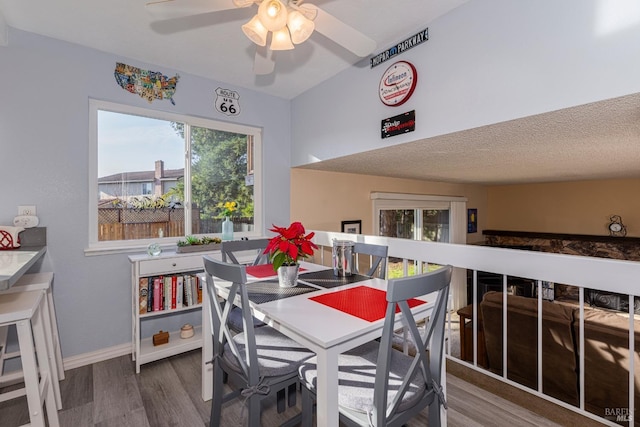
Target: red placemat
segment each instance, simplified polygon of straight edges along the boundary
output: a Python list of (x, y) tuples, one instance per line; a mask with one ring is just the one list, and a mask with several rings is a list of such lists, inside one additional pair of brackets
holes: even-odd
[[(251, 266), (247, 266), (246, 269), (247, 274), (257, 278), (262, 278), (276, 276), (277, 272), (273, 268), (273, 264), (260, 264), (262, 265)], [(300, 267), (299, 271), (304, 271), (304, 268)]]
[[(321, 295), (309, 298), (309, 299), (367, 321), (372, 322), (384, 318), (387, 304), (385, 291), (365, 286), (358, 286), (353, 288)], [(426, 302), (415, 298), (407, 301), (410, 309)], [(396, 312), (400, 311), (399, 307), (396, 307)]]

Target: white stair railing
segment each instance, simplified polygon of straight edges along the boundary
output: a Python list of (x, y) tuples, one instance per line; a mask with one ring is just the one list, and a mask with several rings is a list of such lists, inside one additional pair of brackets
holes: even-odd
[[(633, 425), (635, 389), (634, 367), (635, 341), (634, 319), (638, 318), (634, 311), (634, 297), (640, 295), (640, 262), (560, 254), (555, 254), (523, 250), (471, 245), (426, 242), (395, 238), (320, 231), (315, 231), (314, 242), (323, 249), (316, 261), (328, 265), (332, 261), (323, 254), (331, 249), (333, 239), (387, 245), (390, 258), (402, 259), (404, 266), (408, 261), (456, 266), (451, 292), (464, 292), (466, 300), (467, 275), (465, 270), (472, 270), (473, 302), (473, 363), (455, 360), (471, 368), (586, 416), (611, 426), (621, 425), (613, 422), (621, 411), (623, 416), (618, 418), (618, 422), (623, 421)], [(612, 417), (602, 418), (585, 411), (585, 368), (584, 289), (589, 289), (621, 294), (629, 297), (629, 380), (628, 384), (629, 408), (612, 408)], [(541, 285), (542, 281), (569, 284), (579, 288), (579, 368), (579, 408), (544, 394), (542, 386), (542, 298)], [(507, 379), (507, 336), (504, 332), (507, 327), (507, 275), (535, 280), (538, 287), (538, 387), (534, 390)], [(500, 377), (478, 366), (477, 341), (478, 337), (477, 324), (478, 309), (477, 292), (477, 272), (495, 273), (503, 276), (503, 373)], [(459, 294), (452, 300), (461, 301)], [(454, 310), (461, 307), (450, 307)]]

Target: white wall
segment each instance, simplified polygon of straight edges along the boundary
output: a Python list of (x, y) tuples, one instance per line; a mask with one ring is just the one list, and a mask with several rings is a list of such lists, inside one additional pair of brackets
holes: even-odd
[[(365, 63), (348, 70), (295, 98), (292, 103), (293, 162), (295, 166), (416, 140), (615, 97), (640, 92), (640, 3), (634, 0), (547, 0), (525, 1), (501, 0), (472, 0), (422, 28), (407, 29), (407, 37), (428, 26), (430, 40), (372, 69)], [(378, 83), (385, 69), (398, 60), (409, 60), (418, 70), (417, 88), (410, 100), (400, 107), (386, 107), (378, 99)], [(380, 120), (416, 109), (416, 132), (381, 140)], [(379, 52), (390, 46), (381, 46)]]
[[(83, 252), (88, 243), (88, 104), (90, 98), (222, 120), (231, 120), (214, 110), (214, 91), (219, 86), (240, 91), (242, 112), (236, 122), (263, 127), (265, 224), (286, 223), (289, 219), (289, 193), (280, 189), (289, 189), (290, 145), (290, 105), (288, 101), (172, 70), (166, 69), (20, 31), (10, 28), (8, 47), (0, 47), (0, 79), (3, 85), (0, 95), (0, 224), (11, 225), (19, 204), (36, 205), (40, 223), (48, 229), (48, 250), (41, 269), (55, 271), (54, 294), (59, 322), (63, 357), (68, 357), (131, 342), (131, 309), (130, 266), (126, 254), (86, 257)], [(168, 101), (147, 101), (120, 88), (114, 78), (114, 67), (118, 61), (172, 76), (177, 72), (181, 75), (175, 96), (175, 107)]]

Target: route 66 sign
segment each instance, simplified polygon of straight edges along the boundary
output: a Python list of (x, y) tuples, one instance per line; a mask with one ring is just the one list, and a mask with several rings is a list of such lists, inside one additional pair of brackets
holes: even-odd
[(216, 96), (215, 106), (216, 110), (220, 112), (229, 116), (234, 116), (239, 115), (240, 111), (239, 100), (239, 96), (238, 92), (231, 90), (218, 87), (215, 92)]

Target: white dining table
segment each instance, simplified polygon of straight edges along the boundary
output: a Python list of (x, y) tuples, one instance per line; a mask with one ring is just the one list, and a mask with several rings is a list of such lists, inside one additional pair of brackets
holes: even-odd
[[(251, 309), (254, 316), (315, 352), (317, 356), (317, 367), (318, 373), (316, 394), (317, 400), (317, 427), (337, 427), (339, 423), (338, 402), (338, 355), (381, 336), (384, 320), (368, 321), (312, 300), (311, 297), (359, 286), (365, 286), (386, 291), (387, 281), (374, 278), (366, 280), (327, 289), (319, 289), (315, 291), (259, 304), (251, 304)], [(212, 357), (212, 340), (205, 338), (203, 345), (203, 400), (211, 400), (213, 375), (211, 364), (206, 364)], [(412, 309), (415, 314), (426, 318), (432, 310), (435, 297), (425, 296), (427, 303), (416, 306)], [(301, 263), (305, 270), (299, 274), (302, 278), (306, 272), (323, 270), (329, 268), (309, 263)], [(208, 301), (203, 308), (203, 331), (210, 330)], [(248, 282), (264, 280), (266, 278), (254, 278), (248, 275)], [(312, 285), (299, 278), (299, 283)], [(216, 286), (224, 287), (224, 283), (216, 282)]]

